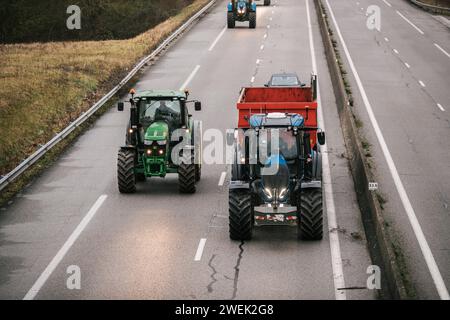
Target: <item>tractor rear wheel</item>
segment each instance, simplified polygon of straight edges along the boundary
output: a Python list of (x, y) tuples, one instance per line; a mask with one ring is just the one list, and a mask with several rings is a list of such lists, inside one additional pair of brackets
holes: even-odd
[(298, 224), (298, 233), (299, 239), (311, 241), (312, 240), (321, 240), (323, 237), (323, 208), (322, 189), (306, 189), (301, 192), (300, 198)]
[(253, 232), (254, 222), (253, 212), (252, 197), (250, 192), (246, 190), (231, 190), (229, 194), (229, 234), (231, 239), (241, 241), (247, 240), (251, 240)]
[(270, 6), (271, 2), (271, 0), (264, 0), (264, 6)]
[(136, 190), (136, 179), (134, 170), (135, 164), (135, 152), (132, 150), (120, 150), (118, 154), (117, 170), (118, 174), (118, 182), (119, 192), (128, 194), (129, 193), (134, 193)]
[(250, 12), (249, 15), (249, 25), (250, 29), (255, 29), (256, 27), (256, 12)]
[(229, 29), (235, 28), (235, 20), (234, 13), (230, 12), (228, 12), (227, 17), (227, 24)]
[(196, 167), (195, 163), (187, 164), (183, 162), (179, 165), (178, 169), (179, 187), (179, 191), (182, 193), (189, 193), (191, 194), (196, 192), (196, 185), (195, 187), (197, 175), (196, 174)]

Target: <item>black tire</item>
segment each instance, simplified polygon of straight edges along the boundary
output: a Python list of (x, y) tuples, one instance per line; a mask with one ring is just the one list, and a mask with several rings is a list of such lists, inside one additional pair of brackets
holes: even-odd
[(249, 28), (251, 29), (255, 29), (256, 27), (256, 12), (250, 12), (249, 15)]
[(264, 6), (270, 6), (271, 2), (271, 0), (264, 0)]
[(229, 29), (235, 28), (235, 20), (234, 13), (230, 12), (228, 12), (227, 17), (227, 24)]
[(196, 182), (199, 182), (201, 179), (201, 165), (195, 165), (195, 172)]
[(135, 164), (135, 152), (132, 150), (120, 150), (118, 154), (117, 170), (118, 174), (118, 182), (119, 192), (127, 194), (136, 192), (136, 179), (134, 170)]
[(251, 193), (246, 190), (231, 190), (229, 193), (229, 234), (231, 239), (241, 241), (247, 240), (251, 240), (253, 234), (254, 222), (252, 200)]
[(179, 190), (181, 193), (192, 194), (196, 192), (196, 166), (194, 163), (190, 164), (185, 164), (184, 162), (179, 165), (178, 170), (179, 186)]
[(308, 241), (321, 240), (323, 237), (323, 208), (322, 189), (307, 189), (302, 191), (300, 197), (299, 202), (300, 202), (299, 206), (300, 210), (299, 212), (298, 235), (299, 239)]

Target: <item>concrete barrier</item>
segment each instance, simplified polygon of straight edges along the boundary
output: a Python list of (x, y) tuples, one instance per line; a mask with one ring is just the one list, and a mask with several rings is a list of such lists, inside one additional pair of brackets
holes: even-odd
[(440, 5), (440, 2), (435, 1), (436, 4), (425, 3), (425, 1), (415, 0), (407, 0), (410, 2), (428, 11), (435, 13), (441, 14), (450, 15), (450, 1), (447, 6)]
[(329, 32), (328, 22), (326, 14), (321, 0), (314, 0), (327, 61), (330, 73), (337, 104), (341, 125), (343, 130), (346, 147), (349, 156), (349, 160), (355, 188), (367, 236), (372, 262), (380, 267), (382, 271), (382, 287), (380, 291), (380, 298), (385, 299), (408, 299), (407, 291), (405, 286), (405, 282), (398, 264), (393, 244), (388, 233), (380, 204), (376, 194), (369, 190), (369, 183), (374, 181), (372, 173), (369, 168), (358, 132), (345, 88), (344, 81), (337, 60), (336, 53), (333, 46), (332, 37)]

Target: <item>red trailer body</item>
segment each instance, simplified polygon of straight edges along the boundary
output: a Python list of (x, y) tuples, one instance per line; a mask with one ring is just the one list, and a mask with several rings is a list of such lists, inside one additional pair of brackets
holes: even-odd
[[(248, 119), (254, 114), (271, 113), (297, 113), (304, 117), (305, 121), (305, 127), (318, 127), (317, 116), (317, 102), (314, 98), (313, 87), (305, 87), (301, 88), (297, 87), (280, 88), (270, 87), (251, 87), (247, 88), (243, 88), (237, 105), (239, 115), (238, 128), (249, 128), (249, 123)], [(312, 146), (316, 145), (317, 135), (315, 130), (311, 135)]]

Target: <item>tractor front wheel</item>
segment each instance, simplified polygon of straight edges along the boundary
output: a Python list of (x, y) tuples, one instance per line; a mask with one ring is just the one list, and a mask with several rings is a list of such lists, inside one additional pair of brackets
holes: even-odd
[(227, 17), (227, 24), (229, 29), (235, 28), (235, 20), (234, 13), (230, 12), (228, 12)]
[(300, 198), (298, 222), (298, 233), (299, 239), (304, 240), (312, 241), (313, 240), (321, 240), (323, 237), (323, 208), (322, 189), (306, 189), (301, 192)]
[(256, 27), (256, 12), (250, 12), (249, 15), (249, 25), (250, 29), (255, 29)]
[(179, 189), (181, 193), (188, 193), (192, 194), (196, 192), (196, 185), (195, 187), (197, 177), (196, 173), (196, 165), (192, 163), (193, 164), (185, 164), (184, 162), (179, 165), (178, 169), (179, 185)]
[(229, 194), (229, 234), (231, 239), (241, 241), (247, 240), (251, 240), (253, 232), (254, 222), (253, 212), (252, 197), (250, 192), (246, 190), (231, 190)]
[(136, 178), (134, 170), (135, 162), (135, 152), (132, 150), (120, 150), (118, 154), (117, 170), (118, 174), (118, 185), (120, 193), (126, 193), (124, 194), (134, 193), (136, 190)]

